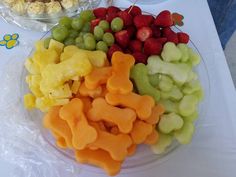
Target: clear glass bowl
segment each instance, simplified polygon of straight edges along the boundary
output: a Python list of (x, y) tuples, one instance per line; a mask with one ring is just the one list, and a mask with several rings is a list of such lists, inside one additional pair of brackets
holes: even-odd
[[(153, 154), (149, 147), (145, 145), (138, 146), (137, 151), (135, 155), (126, 159), (122, 166), (121, 173), (126, 173), (139, 171), (159, 164), (166, 160), (171, 159), (171, 155), (177, 150), (180, 145), (177, 141), (173, 141), (166, 151), (166, 152), (160, 155)], [(200, 55), (202, 59), (199, 65), (195, 69), (196, 73), (197, 72), (205, 94), (204, 99), (199, 105), (199, 118), (196, 123), (196, 131), (198, 131), (197, 126), (199, 122), (204, 119), (207, 111), (210, 95), (210, 84), (208, 71), (205, 60), (201, 55), (199, 51), (191, 40), (188, 45)], [(56, 146), (55, 141), (50, 132), (42, 126), (42, 123), (38, 123), (40, 129), (45, 140), (47, 142), (52, 146), (55, 150), (60, 152), (62, 156), (71, 160), (71, 163), (77, 163), (75, 160), (74, 154), (72, 150), (65, 150), (61, 149)], [(43, 118), (43, 114), (37, 110), (32, 111), (25, 111), (26, 115), (32, 120), (37, 120), (37, 122)], [(95, 173), (103, 173), (102, 169), (89, 165), (83, 165), (78, 163), (78, 166)], [(25, 82), (25, 76), (27, 75), (27, 71), (24, 69), (22, 76), (22, 89), (21, 93), (23, 95), (29, 91), (26, 83)], [(47, 32), (42, 38), (43, 39), (49, 36), (51, 32)], [(176, 27), (172, 28), (177, 32), (181, 30)], [(31, 52), (30, 56), (34, 53), (34, 48)]]

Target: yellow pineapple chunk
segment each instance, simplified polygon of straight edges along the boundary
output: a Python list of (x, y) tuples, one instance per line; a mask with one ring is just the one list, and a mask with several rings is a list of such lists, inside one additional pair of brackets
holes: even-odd
[(35, 99), (36, 99), (34, 95), (32, 94), (27, 94), (25, 95), (24, 96), (24, 104), (25, 108), (30, 109), (34, 108), (35, 106)]
[(73, 94), (76, 94), (78, 92), (81, 82), (79, 81), (74, 81), (71, 87), (71, 90)]
[(64, 47), (64, 44), (57, 41), (53, 39), (51, 39), (49, 45), (49, 49), (55, 50), (58, 54), (59, 56), (62, 52)]

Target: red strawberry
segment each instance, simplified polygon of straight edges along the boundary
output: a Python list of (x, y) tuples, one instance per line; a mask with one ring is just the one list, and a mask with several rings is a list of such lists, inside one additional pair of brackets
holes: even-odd
[(116, 13), (111, 13), (107, 14), (106, 20), (110, 23), (114, 18), (118, 16), (119, 15), (115, 12)]
[(132, 52), (142, 52), (142, 42), (138, 40), (132, 40), (131, 42), (130, 40), (129, 47)]
[(107, 8), (101, 7), (99, 8), (97, 8), (93, 10), (93, 12), (96, 18), (103, 18), (103, 20), (106, 16), (107, 12)]
[(162, 27), (168, 27), (173, 25), (173, 23), (172, 16), (170, 12), (171, 11), (165, 10), (161, 12), (160, 12), (158, 16), (156, 18), (154, 22), (155, 25)]
[(120, 8), (113, 6), (109, 6), (107, 9), (107, 14), (113, 13), (117, 13), (117, 12), (121, 11)]
[(150, 27), (143, 27), (138, 30), (136, 35), (137, 39), (138, 39), (143, 42), (147, 39), (151, 37), (152, 37), (152, 31)]
[(159, 38), (161, 36), (161, 32), (160, 28), (154, 25), (151, 25), (151, 27), (153, 34), (154, 37)]
[(134, 21), (134, 25), (135, 23), (136, 28), (147, 27), (151, 25), (154, 19), (153, 16), (149, 15), (137, 15), (139, 16), (135, 16)]
[(159, 38), (157, 38), (157, 40), (159, 43), (163, 45), (167, 42), (167, 38), (163, 37)]
[(144, 44), (144, 53), (148, 55), (158, 55), (160, 54), (162, 50), (162, 46), (158, 41), (157, 39), (153, 38), (149, 38), (149, 40), (148, 38)]
[(183, 43), (187, 44), (189, 41), (189, 35), (185, 33), (181, 32), (179, 32), (177, 33), (178, 37), (179, 43)]
[[(129, 8), (124, 11), (126, 11), (132, 15), (134, 17), (135, 16), (143, 14), (142, 13), (141, 9), (137, 6), (130, 6)], [(130, 9), (131, 9), (131, 10), (130, 11)]]
[(170, 42), (174, 42), (172, 43), (178, 44), (179, 43), (178, 36), (176, 33), (174, 33), (167, 36), (167, 41)]
[(115, 32), (115, 37), (116, 41), (120, 46), (124, 48), (127, 47), (127, 46), (129, 42), (129, 35), (127, 31), (128, 30), (124, 30), (120, 31), (116, 33)]
[(148, 56), (145, 54), (140, 52), (136, 52), (132, 54), (135, 59), (135, 62), (138, 63), (142, 63), (146, 64), (147, 62)]
[(135, 36), (136, 32), (136, 28), (134, 26), (130, 26), (126, 29), (129, 35), (130, 39), (134, 36)]
[(122, 18), (125, 26), (128, 26), (133, 24), (133, 18), (128, 12), (124, 11), (120, 11), (118, 14), (119, 17)]
[(168, 37), (167, 36), (172, 34), (175, 33), (170, 27), (166, 27), (164, 28), (163, 28), (161, 32), (162, 32), (162, 36), (164, 37)]
[(117, 44), (113, 44), (109, 49), (107, 54), (109, 59), (110, 58), (111, 58), (113, 53), (117, 51), (122, 51), (122, 50)]
[(102, 19), (97, 18), (99, 19), (96, 19), (92, 20), (90, 25), (91, 27), (91, 32), (93, 32), (94, 28), (98, 25), (101, 20)]

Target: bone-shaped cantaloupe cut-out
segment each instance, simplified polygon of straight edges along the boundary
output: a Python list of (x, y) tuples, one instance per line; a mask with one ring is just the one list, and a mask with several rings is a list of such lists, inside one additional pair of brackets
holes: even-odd
[(110, 67), (102, 67), (100, 68), (94, 68), (90, 74), (86, 76), (85, 77), (85, 86), (89, 89), (95, 89), (99, 86), (106, 83), (108, 78), (111, 76), (112, 72), (112, 68)]
[(112, 57), (112, 76), (108, 79), (107, 84), (107, 90), (108, 88), (109, 92), (114, 93), (126, 94), (132, 91), (133, 87), (133, 85), (129, 78), (130, 74), (130, 70), (133, 65), (134, 65), (135, 61), (134, 57), (133, 56), (128, 54), (124, 54), (121, 52), (115, 52)]
[(113, 123), (119, 127), (120, 132), (124, 133), (128, 133), (132, 130), (133, 124), (136, 118), (136, 114), (135, 113), (132, 109), (128, 108), (120, 108), (109, 105), (103, 98), (97, 98), (93, 101), (92, 106), (88, 113), (88, 118), (93, 121), (98, 121), (102, 120)]
[(137, 145), (136, 144), (132, 144), (128, 149), (128, 156), (133, 156), (135, 154), (137, 147)]
[(98, 133), (98, 137), (95, 142), (91, 143), (92, 146), (97, 147), (106, 151), (110, 154), (113, 159), (119, 161), (123, 161), (126, 157), (128, 153), (128, 149), (132, 144), (132, 140), (130, 136), (126, 134), (121, 134), (115, 135), (105, 131), (101, 130), (99, 125), (95, 123), (89, 123), (94, 127), (95, 127)]
[(95, 98), (100, 96), (102, 92), (102, 87), (100, 86), (94, 89), (89, 89), (86, 87), (84, 82), (80, 85), (79, 92), (77, 95), (79, 94), (81, 96), (88, 96), (92, 98)]
[(109, 153), (101, 149), (93, 150), (86, 148), (87, 149), (79, 150), (78, 150), (75, 152), (76, 160), (80, 162), (81, 163), (86, 163), (97, 166), (104, 169), (108, 175), (113, 176), (119, 173), (119, 170), (120, 172), (122, 162), (113, 160), (109, 154)]
[(149, 145), (153, 145), (157, 143), (159, 138), (159, 135), (157, 131), (155, 126), (154, 125), (153, 130), (151, 134), (147, 136), (146, 141), (145, 139), (144, 143)]
[(88, 97), (81, 96), (79, 97), (78, 97), (83, 103), (83, 110), (85, 114), (91, 109), (92, 105), (92, 98), (91, 98), (87, 96)]
[(142, 120), (146, 120), (150, 116), (152, 112), (152, 108), (154, 107), (155, 103), (154, 99), (152, 97), (145, 95), (146, 96), (142, 96), (132, 92), (131, 92), (127, 94), (116, 94), (108, 93), (105, 97), (107, 102), (110, 104), (114, 106), (122, 106), (134, 109), (136, 111), (138, 118)]
[(80, 149), (84, 149), (87, 145), (93, 142), (97, 139), (97, 133), (96, 129), (89, 125), (87, 120), (83, 112), (83, 103), (80, 99), (76, 98), (73, 98), (68, 104), (63, 106), (60, 111), (60, 117), (64, 120), (66, 120), (68, 124), (71, 129), (72, 133), (72, 143), (74, 148), (80, 150)]
[(134, 144), (140, 144), (144, 142), (148, 136), (149, 135), (151, 134), (153, 129), (152, 125), (139, 120), (135, 120), (133, 128), (130, 134)]
[[(54, 133), (53, 135), (56, 135), (58, 138), (61, 137), (63, 138), (66, 144), (66, 146), (71, 148), (72, 146), (72, 140), (71, 142), (72, 136), (71, 130), (70, 128), (66, 121), (61, 119), (59, 115), (59, 112), (61, 108), (60, 106), (55, 106), (54, 108), (53, 106), (45, 116), (43, 120), (43, 125)], [(60, 141), (62, 141), (61, 139)]]
[(149, 118), (144, 121), (150, 124), (154, 124), (153, 125), (158, 123), (159, 121), (160, 116), (165, 112), (165, 110), (164, 106), (160, 105), (162, 104), (157, 104), (154, 108), (153, 106), (152, 113)]
[(56, 145), (61, 148), (62, 148), (64, 149), (69, 147), (67, 145), (65, 139), (56, 133), (52, 131), (51, 132), (53, 136), (56, 140)]

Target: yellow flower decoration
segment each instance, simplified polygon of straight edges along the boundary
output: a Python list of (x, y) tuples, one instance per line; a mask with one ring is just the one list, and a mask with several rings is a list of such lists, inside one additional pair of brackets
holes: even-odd
[(0, 40), (0, 46), (4, 46), (8, 49), (11, 49), (19, 44), (18, 37), (19, 39), (19, 35), (17, 33), (10, 35), (11, 34), (6, 34), (3, 38), (3, 40)]

